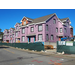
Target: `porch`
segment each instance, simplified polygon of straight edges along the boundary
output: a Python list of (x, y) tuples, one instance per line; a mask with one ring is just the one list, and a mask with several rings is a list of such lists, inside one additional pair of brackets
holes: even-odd
[(35, 42), (36, 40), (36, 34), (29, 34), (31, 35), (27, 35), (28, 41), (29, 42)]

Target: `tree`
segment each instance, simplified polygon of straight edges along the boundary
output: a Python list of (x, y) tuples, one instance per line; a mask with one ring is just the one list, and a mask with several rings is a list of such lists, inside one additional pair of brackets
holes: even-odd
[(1, 28), (0, 30), (0, 35), (1, 33)]
[(0, 29), (0, 35), (3, 35), (3, 33), (2, 31), (1, 33), (2, 29)]

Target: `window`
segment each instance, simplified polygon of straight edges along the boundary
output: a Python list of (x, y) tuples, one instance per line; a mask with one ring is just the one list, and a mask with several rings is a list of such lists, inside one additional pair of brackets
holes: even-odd
[(41, 41), (42, 41), (42, 34), (39, 34), (38, 36), (38, 40)]
[(58, 39), (58, 36), (55, 37)]
[(13, 33), (13, 37), (14, 39), (14, 35)]
[(53, 19), (53, 24), (56, 24), (56, 19)]
[(25, 28), (22, 29), (22, 34), (26, 33), (25, 32)]
[(16, 36), (17, 38), (18, 34), (16, 31)]
[(10, 33), (12, 33), (12, 30), (10, 30)]
[(15, 39), (17, 43), (18, 41), (17, 37), (16, 39)]
[(5, 33), (6, 35), (6, 30)]
[(56, 28), (56, 32), (58, 32), (58, 28)]
[(48, 25), (46, 25), (46, 31), (48, 31)]
[(16, 28), (18, 31), (18, 26)]
[(4, 36), (4, 40), (6, 37), (7, 36)]
[(60, 33), (62, 33), (62, 28), (60, 28)]
[(25, 40), (25, 36), (22, 36), (22, 42), (26, 41)]
[(24, 25), (26, 25), (26, 21), (24, 21)]
[(10, 39), (12, 36), (13, 35), (10, 35)]
[(5, 42), (5, 41), (6, 40), (2, 41)]
[(11, 39), (10, 42), (11, 44)]
[(67, 22), (67, 26), (69, 26), (69, 22)]
[(31, 32), (35, 31), (34, 30), (34, 27), (31, 27)]
[(38, 27), (38, 31), (42, 31), (42, 25), (39, 25)]
[(47, 33), (46, 35), (46, 41), (50, 40), (49, 39), (49, 37)]
[(14, 40), (13, 38), (13, 42), (14, 44)]
[(65, 34), (67, 31), (65, 27), (64, 30)]
[(9, 37), (7, 34), (7, 39)]
[(51, 40), (54, 40), (54, 38), (52, 34), (51, 36)]

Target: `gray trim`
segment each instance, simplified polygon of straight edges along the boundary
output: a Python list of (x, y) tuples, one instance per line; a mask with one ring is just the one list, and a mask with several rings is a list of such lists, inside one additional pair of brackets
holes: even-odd
[(36, 34), (31, 34), (27, 35), (27, 37), (30, 36), (36, 36)]
[(57, 35), (60, 36), (64, 36), (62, 35)]
[(17, 32), (15, 31), (20, 31), (20, 29), (16, 30), (13, 31)]

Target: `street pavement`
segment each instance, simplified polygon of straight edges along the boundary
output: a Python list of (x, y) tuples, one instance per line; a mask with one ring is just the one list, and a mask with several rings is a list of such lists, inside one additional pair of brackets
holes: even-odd
[(0, 65), (75, 65), (75, 57), (71, 57), (70, 55), (70, 57), (66, 55), (52, 54), (51, 55), (49, 51), (45, 52), (37, 52), (26, 50), (14, 48), (12, 47), (0, 46)]

